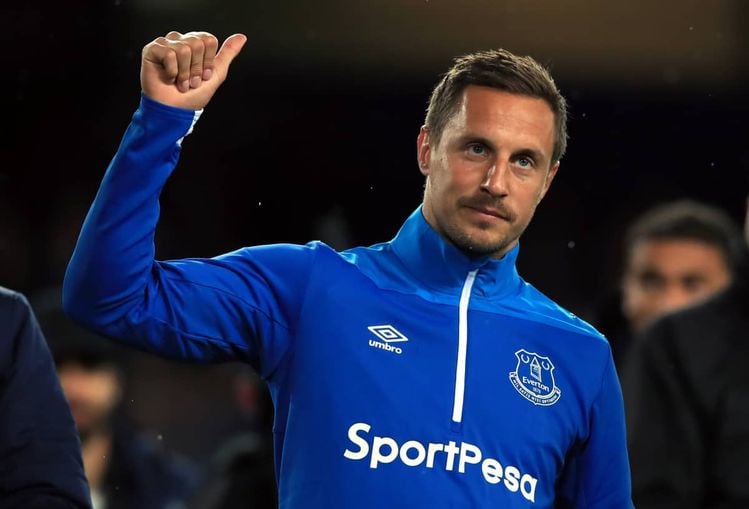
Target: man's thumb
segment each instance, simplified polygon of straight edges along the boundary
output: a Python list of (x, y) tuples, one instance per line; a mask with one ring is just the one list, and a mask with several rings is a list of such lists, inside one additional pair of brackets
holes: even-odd
[(243, 34), (236, 33), (232, 35), (225, 40), (215, 58), (215, 65), (219, 71), (223, 71), (222, 74), (226, 71), (231, 63), (241, 50), (248, 38)]

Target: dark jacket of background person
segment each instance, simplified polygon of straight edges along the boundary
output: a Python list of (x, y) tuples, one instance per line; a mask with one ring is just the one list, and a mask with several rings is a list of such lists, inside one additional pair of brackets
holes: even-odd
[(208, 479), (200, 493), (190, 504), (190, 509), (274, 509), (278, 507), (276, 484), (273, 466), (273, 456), (272, 443), (261, 433), (249, 431), (248, 432), (234, 436), (223, 445), (212, 460)]
[(633, 498), (638, 509), (667, 508), (749, 508), (749, 364), (749, 279), (744, 277), (728, 290), (700, 306), (667, 317), (656, 323), (637, 344), (626, 361), (623, 382), (630, 438), (630, 457), (633, 479)]
[(177, 509), (185, 507), (185, 502), (197, 484), (199, 474), (191, 463), (178, 457), (166, 455), (158, 443), (152, 443), (136, 434), (130, 427), (121, 422), (114, 426), (111, 459), (103, 485), (102, 490), (106, 498), (106, 509)]
[(238, 430), (230, 434), (216, 450), (209, 463), (206, 478), (189, 504), (189, 509), (274, 509), (278, 507), (277, 488), (274, 466), (272, 433), (274, 409), (270, 394), (260, 379), (245, 364), (234, 367), (232, 381), (234, 409), (237, 417)]
[(71, 414), (60, 387), (49, 350), (29, 304), (22, 295), (0, 287), (0, 507), (7, 509), (54, 509), (91, 508), (89, 493), (83, 470), (79, 441)]

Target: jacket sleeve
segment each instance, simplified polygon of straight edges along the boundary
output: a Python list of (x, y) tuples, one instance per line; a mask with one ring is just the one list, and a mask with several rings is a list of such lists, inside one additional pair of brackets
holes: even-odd
[(684, 509), (701, 507), (704, 494), (703, 478), (706, 455), (699, 414), (693, 401), (685, 375), (682, 371), (672, 341), (672, 320), (664, 319), (657, 322), (643, 337), (638, 339), (627, 360), (623, 380), (627, 401), (630, 450), (633, 472), (633, 493), (639, 507), (651, 509), (680, 508)]
[(165, 262), (154, 260), (154, 234), (159, 214), (159, 195), (177, 162), (183, 138), (190, 132), (198, 114), (158, 103), (143, 96), (124, 138), (104, 177), (98, 193), (86, 218), (64, 280), (63, 307), (75, 321), (102, 334), (165, 357), (208, 362), (235, 360), (248, 361), (265, 377), (269, 377), (288, 350), (295, 320), (302, 303), (315, 251), (314, 247), (283, 245), (247, 248), (211, 259), (191, 259)]
[(589, 418), (589, 433), (587, 439), (573, 450), (568, 457), (564, 475), (559, 484), (557, 507), (566, 507), (578, 509), (627, 509), (632, 508), (630, 471), (626, 443), (626, 429), (622, 393), (610, 350), (599, 389), (590, 411)]
[(67, 509), (90, 508), (89, 492), (82, 465), (79, 440), (71, 414), (61, 389), (49, 350), (29, 305), (23, 296), (0, 289), (0, 405), (0, 507), (12, 509)]

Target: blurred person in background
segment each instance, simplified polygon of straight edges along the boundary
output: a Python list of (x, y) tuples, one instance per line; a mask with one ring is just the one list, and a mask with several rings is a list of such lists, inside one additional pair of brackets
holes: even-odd
[(743, 261), (744, 241), (740, 228), (726, 213), (715, 207), (689, 200), (681, 200), (656, 206), (636, 218), (625, 234), (623, 272), (620, 283), (620, 290), (614, 298), (606, 302), (595, 323), (610, 341), (617, 365), (621, 367), (634, 337), (656, 319), (666, 314), (700, 302), (727, 287)]
[(138, 432), (121, 409), (126, 380), (127, 351), (74, 325), (59, 307), (39, 310), (39, 319), (47, 333), (63, 391), (69, 403), (80, 439), (85, 473), (90, 486), (94, 509), (176, 509), (184, 507), (199, 481), (199, 471), (188, 459), (166, 450), (157, 442)]
[(81, 458), (80, 444), (71, 414), (60, 387), (48, 346), (31, 307), (24, 296), (0, 286), (0, 507), (7, 509), (82, 509), (92, 507)]
[[(622, 376), (627, 413), (634, 500), (638, 509), (736, 509), (749, 507), (749, 368), (749, 272), (745, 263), (740, 265), (729, 288), (700, 305), (667, 316), (655, 322), (635, 343), (626, 361)], [(746, 232), (749, 243), (749, 207)], [(743, 262), (749, 258), (744, 244)]]

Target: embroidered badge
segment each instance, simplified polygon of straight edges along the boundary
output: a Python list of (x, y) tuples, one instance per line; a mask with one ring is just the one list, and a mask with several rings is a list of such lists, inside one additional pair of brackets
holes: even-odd
[(536, 405), (549, 406), (557, 402), (561, 395), (561, 391), (555, 384), (553, 372), (555, 367), (549, 358), (522, 349), (515, 352), (518, 361), (515, 371), (509, 372), (509, 378), (513, 386), (522, 396)]

